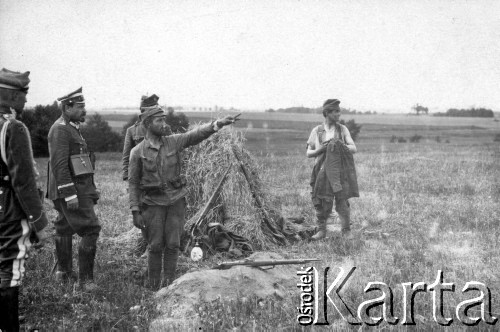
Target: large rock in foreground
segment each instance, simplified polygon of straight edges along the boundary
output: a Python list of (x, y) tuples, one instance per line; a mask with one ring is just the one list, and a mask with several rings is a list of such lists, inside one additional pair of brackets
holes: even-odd
[[(297, 279), (296, 272), (300, 269), (300, 265), (282, 265), (266, 270), (244, 266), (238, 266), (225, 270), (205, 270), (188, 273), (177, 279), (168, 287), (162, 289), (156, 293), (155, 298), (161, 315), (150, 324), (150, 331), (181, 330), (198, 330), (199, 326), (199, 318), (195, 310), (200, 304), (218, 299), (230, 301), (235, 301), (239, 298), (245, 297), (249, 298), (255, 296), (262, 298), (274, 297), (278, 300), (290, 295), (296, 289)], [(253, 260), (270, 260), (283, 259), (280, 255), (268, 252), (258, 252), (249, 257)]]

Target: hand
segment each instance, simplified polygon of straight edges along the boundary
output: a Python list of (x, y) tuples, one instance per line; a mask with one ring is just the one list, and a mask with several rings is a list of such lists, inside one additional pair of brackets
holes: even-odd
[(41, 246), (51, 237), (47, 232), (45, 228), (41, 230), (37, 232), (36, 231), (36, 236), (38, 240), (37, 246)]
[(233, 123), (241, 119), (238, 117), (242, 114), (240, 113), (234, 116), (227, 116), (219, 120), (217, 120), (217, 125), (220, 127), (222, 127)]
[(142, 230), (146, 229), (145, 228), (145, 226), (143, 218), (139, 211), (133, 211), (133, 225), (138, 228)]
[(43, 230), (37, 231), (33, 230), (31, 234), (30, 235), (30, 240), (32, 244), (33, 249), (38, 250), (42, 248), (47, 241), (52, 235), (48, 234), (45, 229), (41, 229)]
[(316, 155), (319, 155), (325, 152), (327, 148), (328, 143), (323, 143), (323, 145), (322, 143), (318, 149), (316, 149)]
[(67, 206), (69, 210), (75, 210), (79, 208), (79, 206), (78, 197), (72, 199), (67, 202)]

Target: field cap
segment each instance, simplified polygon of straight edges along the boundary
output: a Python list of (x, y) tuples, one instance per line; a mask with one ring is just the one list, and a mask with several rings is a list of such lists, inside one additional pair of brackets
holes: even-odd
[(155, 94), (154, 94), (150, 96), (143, 96), (144, 99), (141, 99), (140, 109), (145, 108), (152, 107), (159, 104), (158, 103), (159, 97)]
[(340, 101), (337, 99), (329, 99), (325, 101), (323, 105), (323, 109), (340, 109), (340, 106), (339, 108)]
[(148, 118), (151, 117), (161, 117), (166, 116), (166, 114), (164, 110), (160, 107), (158, 106), (154, 106), (156, 107), (151, 107), (144, 111), (139, 117), (140, 120), (143, 121)]
[(84, 95), (83, 97), (82, 88), (81, 86), (80, 88), (62, 97), (56, 99), (62, 103), (63, 104), (71, 106), (73, 106), (73, 104), (85, 104)]
[(149, 97), (146, 95), (142, 95), (144, 96), (141, 96), (140, 106), (139, 108), (141, 111), (142, 113), (142, 109), (143, 101)]
[(0, 88), (15, 90), (21, 91), (26, 93), (28, 90), (28, 86), (30, 81), (29, 76), (30, 72), (29, 71), (22, 73), (9, 70), (3, 67), (0, 73)]

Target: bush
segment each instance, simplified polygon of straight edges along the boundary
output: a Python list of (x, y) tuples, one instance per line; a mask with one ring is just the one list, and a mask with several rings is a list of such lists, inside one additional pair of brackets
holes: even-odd
[(352, 118), (351, 120), (350, 120), (346, 122), (344, 120), (340, 120), (340, 123), (346, 126), (348, 129), (353, 140), (356, 141), (361, 129), (362, 125), (357, 124)]
[(413, 143), (419, 143), (419, 142), (423, 137), (423, 136), (416, 134), (414, 135), (413, 136), (409, 138), (409, 141)]
[(88, 146), (90, 150), (98, 152), (117, 151), (121, 151), (122, 145), (122, 137), (117, 133), (112, 130), (107, 121), (102, 118), (102, 116), (96, 113), (88, 119), (81, 128), (82, 136), (86, 139)]
[(500, 134), (496, 134), (495, 139), (494, 137), (494, 142), (500, 142)]
[(49, 155), (48, 148), (48, 134), (51, 126), (61, 115), (61, 111), (55, 101), (52, 105), (37, 105), (33, 108), (25, 109), (21, 116), (21, 121), (23, 121), (29, 130), (31, 139), (34, 157), (46, 157)]
[(401, 137), (398, 138), (398, 143), (406, 143), (407, 141), (405, 138)]

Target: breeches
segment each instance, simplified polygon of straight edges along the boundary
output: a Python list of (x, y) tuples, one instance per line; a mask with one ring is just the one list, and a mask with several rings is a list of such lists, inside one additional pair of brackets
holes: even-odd
[(24, 274), (25, 268), (24, 266), (25, 260), (28, 256), (28, 251), (31, 246), (30, 238), (30, 230), (28, 222), (24, 219), (23, 220), (9, 221), (4, 221), (0, 222), (0, 288), (15, 287), (20, 285)]
[(150, 252), (163, 252), (164, 249), (179, 249), (180, 245), (180, 240), (184, 227), (185, 207), (186, 205), (185, 198), (181, 198), (172, 205), (168, 206), (150, 205), (143, 205), (141, 214), (146, 227), (144, 234), (148, 243), (148, 248)]
[(54, 206), (58, 213), (58, 216), (54, 223), (57, 236), (71, 236), (76, 233), (80, 236), (98, 235), (101, 229), (99, 221), (94, 210), (94, 201), (92, 198), (78, 197), (79, 208), (75, 210), (69, 210), (66, 201), (62, 199), (53, 200)]

